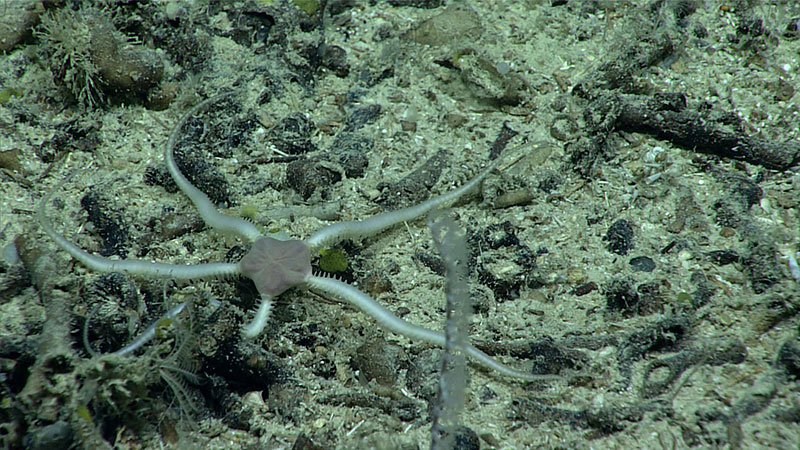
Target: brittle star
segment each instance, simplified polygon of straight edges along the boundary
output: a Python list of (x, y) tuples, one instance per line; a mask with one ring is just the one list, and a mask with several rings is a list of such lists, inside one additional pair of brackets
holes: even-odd
[[(249, 252), (237, 263), (215, 263), (191, 265), (167, 264), (133, 260), (113, 260), (88, 253), (55, 231), (46, 215), (46, 206), (56, 188), (44, 197), (36, 212), (36, 218), (48, 235), (63, 249), (88, 268), (100, 272), (121, 272), (140, 277), (188, 280), (220, 277), (243, 276), (252, 280), (261, 296), (261, 303), (251, 322), (243, 327), (243, 336), (255, 339), (261, 332), (269, 319), (273, 299), (292, 287), (303, 287), (346, 301), (374, 319), (383, 328), (408, 338), (442, 347), (446, 341), (444, 333), (412, 324), (398, 317), (367, 294), (344, 282), (312, 271), (311, 256), (314, 252), (346, 239), (360, 239), (377, 234), (395, 225), (416, 219), (435, 209), (441, 208), (454, 202), (477, 187), (497, 165), (500, 159), (496, 159), (477, 175), (460, 187), (411, 207), (381, 213), (364, 220), (339, 222), (325, 227), (303, 240), (283, 238), (275, 234), (264, 236), (254, 224), (244, 219), (219, 213), (209, 197), (193, 185), (180, 171), (174, 159), (173, 150), (183, 127), (189, 119), (220, 95), (201, 102), (184, 115), (172, 132), (166, 146), (165, 157), (167, 168), (178, 187), (191, 201), (206, 224), (217, 231), (235, 234), (253, 243)], [(461, 350), (478, 364), (504, 375), (529, 381), (550, 379), (554, 377), (529, 373), (507, 367), (468, 343)]]

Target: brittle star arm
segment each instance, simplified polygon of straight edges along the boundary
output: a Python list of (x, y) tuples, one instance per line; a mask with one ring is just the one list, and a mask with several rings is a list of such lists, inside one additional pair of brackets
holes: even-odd
[(206, 278), (234, 276), (240, 273), (239, 264), (219, 263), (192, 265), (164, 264), (148, 262), (139, 260), (115, 260), (90, 254), (77, 246), (55, 231), (47, 216), (47, 206), (53, 194), (62, 185), (60, 184), (56, 188), (45, 196), (36, 210), (35, 217), (45, 231), (59, 246), (84, 265), (92, 270), (100, 272), (124, 272), (136, 276), (166, 279), (181, 279), (185, 280)]
[[(348, 284), (332, 278), (310, 275), (305, 280), (306, 285), (313, 290), (321, 292), (346, 301), (374, 319), (382, 327), (387, 330), (414, 340), (421, 341), (444, 348), (446, 339), (445, 334), (412, 324), (396, 316), (369, 296)], [(463, 349), (465, 354), (480, 365), (507, 376), (528, 381), (538, 381), (559, 379), (553, 375), (537, 375), (517, 370), (504, 365), (473, 346), (467, 343)]]
[(257, 337), (263, 330), (271, 314), (272, 306), (272, 297), (268, 295), (262, 295), (259, 307), (250, 323), (249, 323), (242, 328), (242, 334), (247, 338), (252, 339)]
[(458, 188), (414, 206), (393, 211), (383, 212), (363, 221), (346, 221), (333, 224), (323, 228), (308, 238), (306, 242), (313, 252), (346, 239), (358, 239), (376, 234), (399, 223), (416, 219), (434, 209), (439, 208), (454, 202), (478, 186), (483, 180), (499, 163), (500, 157), (488, 164), (490, 165), (468, 182)]
[(174, 147), (179, 138), (181, 130), (190, 118), (208, 105), (229, 94), (212, 97), (200, 103), (188, 111), (174, 128), (168, 141), (165, 152), (165, 158), (168, 170), (178, 187), (190, 200), (194, 205), (204, 221), (209, 226), (221, 232), (234, 233), (254, 242), (263, 236), (253, 223), (243, 219), (222, 214), (217, 211), (216, 207), (207, 195), (191, 184), (180, 171), (174, 159)]

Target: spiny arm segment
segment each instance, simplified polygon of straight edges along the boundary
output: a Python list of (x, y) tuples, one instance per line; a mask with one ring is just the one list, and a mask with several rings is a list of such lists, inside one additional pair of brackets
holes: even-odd
[[(306, 279), (307, 286), (312, 289), (346, 301), (374, 319), (382, 327), (387, 330), (412, 339), (443, 347), (446, 339), (444, 334), (415, 325), (397, 317), (393, 313), (359, 290), (343, 282), (330, 278), (312, 275)], [(507, 376), (528, 381), (537, 381), (559, 379), (555, 375), (537, 375), (520, 371), (504, 365), (468, 343), (462, 349), (468, 356), (482, 366)]]
[(363, 221), (345, 221), (330, 225), (318, 231), (306, 240), (313, 251), (330, 246), (345, 239), (356, 239), (374, 235), (399, 223), (416, 219), (434, 209), (443, 207), (454, 202), (478, 186), (489, 173), (498, 165), (500, 158), (491, 161), (490, 165), (468, 182), (460, 187), (444, 194), (414, 206), (393, 211), (383, 212)]
[(47, 206), (54, 192), (62, 187), (65, 179), (43, 198), (36, 210), (35, 217), (45, 231), (56, 243), (73, 257), (92, 270), (100, 272), (124, 272), (135, 276), (168, 279), (181, 279), (185, 280), (207, 278), (234, 276), (240, 273), (238, 264), (220, 263), (194, 265), (164, 264), (155, 263), (138, 260), (114, 260), (94, 255), (83, 250), (68, 240), (62, 235), (55, 231), (47, 216)]
[(209, 105), (230, 94), (221, 94), (201, 102), (186, 113), (172, 131), (165, 150), (165, 158), (168, 169), (178, 187), (190, 200), (194, 205), (204, 221), (209, 226), (221, 232), (237, 234), (253, 242), (259, 239), (262, 235), (256, 226), (247, 220), (222, 214), (217, 211), (216, 207), (207, 195), (191, 184), (180, 171), (174, 159), (174, 148), (180, 136), (182, 129), (189, 119)]

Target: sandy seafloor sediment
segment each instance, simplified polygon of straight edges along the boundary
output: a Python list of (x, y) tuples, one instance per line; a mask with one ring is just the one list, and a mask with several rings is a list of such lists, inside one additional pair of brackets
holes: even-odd
[[(357, 220), (380, 212), (401, 189), (390, 186), (436, 155), (441, 173), (424, 186), (423, 198), (456, 187), (481, 168), (505, 126), (516, 133), (495, 146), (508, 161), (484, 183), (482, 195), (456, 205), (453, 212), (470, 237), (474, 313), (470, 339), (513, 367), (562, 375), (559, 381), (530, 384), (508, 380), (472, 365), (459, 448), (796, 448), (800, 441), (799, 282), (790, 272), (790, 256), (800, 250), (800, 181), (796, 163), (780, 168), (708, 154), (670, 138), (597, 125), (614, 112), (596, 108), (601, 98), (647, 99), (678, 92), (698, 118), (747, 139), (760, 139), (797, 158), (800, 48), (800, 9), (792, 2), (663, 1), (645, 2), (472, 0), (457, 2), (330, 1), (323, 12), (303, 2), (310, 15), (289, 2), (154, 1), (47, 4), (51, 20), (77, 16), (76, 34), (105, 8), (111, 28), (151, 54), (164, 69), (159, 83), (134, 96), (115, 84), (94, 88), (91, 105), (78, 80), (64, 81), (65, 70), (104, 82), (103, 75), (58, 63), (65, 54), (99, 57), (95, 47), (59, 49), (52, 30), (33, 24), (34, 34), (0, 56), (0, 89), (9, 97), (0, 104), (0, 244), (5, 250), (0, 272), (0, 440), (10, 447), (72, 444), (76, 447), (155, 448), (428, 448), (439, 351), (379, 330), (370, 318), (336, 301), (296, 289), (282, 295), (265, 335), (247, 342), (237, 334), (254, 299), (230, 280), (168, 283), (92, 273), (55, 245), (33, 218), (37, 203), (55, 187), (49, 214), (57, 229), (86, 251), (99, 252), (110, 238), (125, 257), (184, 264), (224, 261), (240, 241), (205, 228), (186, 197), (163, 187), (163, 148), (174, 125), (191, 106), (220, 92), (234, 91), (234, 100), (210, 109), (197, 120), (193, 137), (205, 139), (199, 156), (224, 174), (225, 212), (252, 216), (256, 225), (303, 238), (331, 221), (284, 207), (331, 205), (339, 220)], [(444, 325), (444, 278), (435, 271), (437, 256), (424, 218), (344, 248), (350, 268), (343, 276), (413, 323), (440, 330)], [(108, 353), (126, 344), (173, 305), (192, 300), (190, 315), (164, 326), (159, 338), (133, 358), (89, 355), (80, 339), (85, 319), (94, 310), (88, 334), (97, 350)], [(281, 142), (294, 137), (304, 143), (299, 155), (312, 163), (289, 178)], [(341, 176), (350, 165), (338, 156), (344, 134), (364, 144), (350, 149), (366, 163), (361, 174)], [(575, 155), (591, 139), (602, 139), (602, 155)], [(309, 127), (298, 131), (279, 127), (294, 113)], [(176, 365), (193, 372), (192, 378), (172, 370)], [(8, 15), (26, 15), (11, 2)], [(125, 231), (101, 237), (107, 226)], [(324, 175), (308, 177), (308, 166)]]

